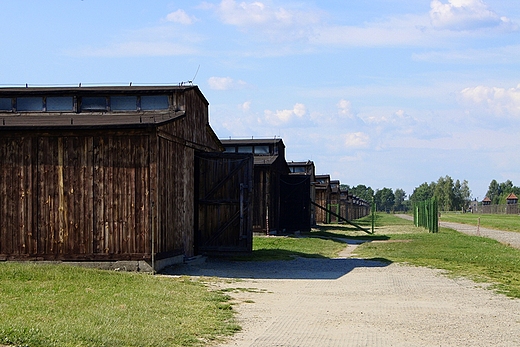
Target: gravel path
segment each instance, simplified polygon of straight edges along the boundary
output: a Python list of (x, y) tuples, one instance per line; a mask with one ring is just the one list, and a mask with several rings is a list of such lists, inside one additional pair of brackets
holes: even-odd
[(352, 253), (357, 245), (352, 241), (338, 259), (314, 259), (298, 258), (292, 261), (252, 262), (237, 262), (210, 260), (204, 263), (178, 266), (169, 269), (170, 275), (204, 276), (211, 285), (217, 288), (233, 288), (230, 294), (234, 299), (239, 321), (244, 329), (219, 347), (296, 346), (322, 347), (327, 346), (394, 346), (401, 347), (466, 346), (483, 347), (520, 346), (520, 300), (513, 300), (497, 294), (465, 279), (450, 279), (439, 270), (395, 264), (389, 264), (353, 258)]

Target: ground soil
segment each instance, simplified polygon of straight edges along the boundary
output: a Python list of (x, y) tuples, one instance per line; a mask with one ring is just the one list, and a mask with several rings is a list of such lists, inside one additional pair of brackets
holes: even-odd
[(355, 257), (356, 242), (351, 242), (338, 259), (312, 259), (300, 258), (290, 261), (252, 262), (237, 262), (213, 260), (197, 264), (187, 264), (169, 269), (171, 275), (202, 276), (212, 287), (230, 290), (239, 323), (242, 330), (219, 347), (244, 346), (396, 346), (400, 347), (459, 346), (520, 346), (520, 300), (511, 299), (466, 279), (450, 278), (441, 270), (363, 260)]

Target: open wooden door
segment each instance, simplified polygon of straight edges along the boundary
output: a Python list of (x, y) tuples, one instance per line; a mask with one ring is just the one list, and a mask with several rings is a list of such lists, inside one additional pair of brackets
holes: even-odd
[(310, 176), (298, 175), (283, 175), (280, 181), (281, 209), (281, 218), (280, 225), (283, 232), (289, 233), (297, 231), (302, 231), (306, 232), (311, 230), (310, 188)]
[(252, 246), (253, 158), (252, 154), (224, 153), (209, 153), (201, 152), (196, 154), (196, 160), (195, 209), (196, 213), (195, 220), (195, 254), (247, 252), (252, 252)]

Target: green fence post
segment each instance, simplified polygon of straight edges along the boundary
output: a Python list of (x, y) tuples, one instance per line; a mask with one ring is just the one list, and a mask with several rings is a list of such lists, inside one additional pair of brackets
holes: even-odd
[(372, 198), (372, 204), (371, 208), (372, 216), (371, 230), (372, 234), (374, 234), (375, 220), (375, 210), (376, 212), (375, 200), (373, 196)]
[(439, 221), (438, 214), (438, 204), (436, 198), (432, 198), (425, 201), (418, 202), (414, 204), (414, 225), (417, 227), (422, 227), (427, 228), (429, 232), (434, 233), (438, 233), (438, 225)]

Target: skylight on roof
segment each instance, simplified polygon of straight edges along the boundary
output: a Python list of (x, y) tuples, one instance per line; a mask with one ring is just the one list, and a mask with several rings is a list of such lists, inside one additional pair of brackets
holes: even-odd
[(43, 98), (41, 97), (20, 97), (18, 98), (17, 99), (17, 110), (22, 112), (29, 111), (42, 111), (43, 109)]
[(53, 112), (62, 111), (73, 111), (74, 109), (74, 101), (72, 96), (67, 96), (65, 97), (47, 97), (46, 100), (46, 110), (49, 111)]

